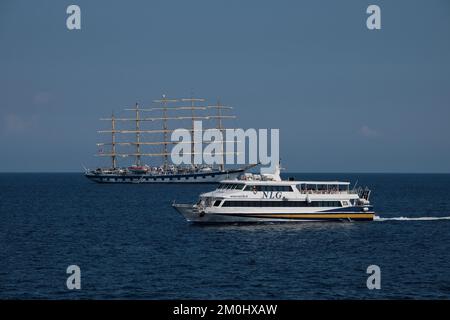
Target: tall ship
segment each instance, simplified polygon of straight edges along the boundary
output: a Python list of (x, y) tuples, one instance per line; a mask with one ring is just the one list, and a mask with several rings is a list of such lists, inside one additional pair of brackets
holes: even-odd
[[(194, 165), (194, 139), (191, 139), (191, 165), (175, 165), (170, 161), (171, 147), (178, 142), (174, 142), (169, 139), (171, 133), (178, 128), (173, 123), (189, 122), (191, 136), (194, 136), (194, 122), (203, 120), (216, 123), (211, 128), (217, 129), (224, 135), (225, 129), (223, 121), (227, 119), (236, 119), (234, 115), (224, 114), (233, 108), (219, 103), (209, 106), (204, 99), (198, 98), (168, 99), (164, 94), (161, 99), (152, 101), (157, 105), (150, 108), (142, 108), (137, 104), (132, 108), (125, 108), (124, 112), (131, 113), (131, 116), (117, 117), (113, 113), (110, 118), (103, 118), (99, 120), (110, 122), (110, 128), (97, 131), (102, 134), (109, 134), (111, 141), (96, 143), (99, 149), (97, 156), (110, 158), (110, 167), (99, 167), (95, 169), (85, 169), (85, 176), (92, 181), (99, 183), (216, 183), (225, 179), (234, 179), (257, 164), (233, 168), (225, 168), (224, 163), (225, 151), (224, 144), (228, 141), (213, 141), (221, 144), (222, 150), (217, 155), (222, 157), (222, 164), (216, 165)], [(126, 162), (131, 158), (133, 163), (127, 165), (119, 164), (119, 160)], [(150, 162), (143, 159), (152, 159)], [(135, 139), (129, 139), (130, 135)]]
[(216, 189), (210, 192), (201, 194), (197, 203), (193, 204), (181, 204), (173, 203), (173, 207), (189, 222), (198, 223), (235, 223), (266, 222), (292, 222), (315, 221), (373, 221), (375, 213), (369, 199), (371, 191), (367, 188), (350, 189), (350, 183), (337, 181), (295, 181), (291, 179), (284, 181), (280, 178), (279, 167), (274, 174), (262, 174), (258, 175), (247, 173), (242, 175), (237, 179), (222, 181)]

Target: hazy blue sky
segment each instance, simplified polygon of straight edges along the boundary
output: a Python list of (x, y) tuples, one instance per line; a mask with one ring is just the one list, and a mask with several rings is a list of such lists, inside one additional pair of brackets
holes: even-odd
[[(297, 1), (192, 0), (188, 1), (80, 1), (13, 1), (1, 0), (0, 8), (0, 171), (78, 171), (83, 164), (93, 168), (99, 161), (93, 155), (97, 150), (99, 119), (138, 101), (145, 106), (163, 93), (176, 97), (189, 96), (192, 89), (198, 95), (211, 99), (220, 96), (224, 103), (234, 106), (240, 119), (234, 124), (246, 128), (280, 128), (282, 164), (290, 171), (313, 172), (450, 172), (450, 0), (402, 1), (357, 0)], [(80, 5), (82, 12), (82, 31), (69, 31), (66, 27), (66, 7), (72, 3)], [(369, 4), (378, 4), (382, 11), (382, 30), (370, 32), (366, 27), (366, 9)]]

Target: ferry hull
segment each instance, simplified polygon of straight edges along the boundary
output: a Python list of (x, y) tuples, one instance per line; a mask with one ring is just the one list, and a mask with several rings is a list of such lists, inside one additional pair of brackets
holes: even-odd
[(375, 213), (371, 211), (367, 212), (326, 212), (304, 213), (206, 213), (202, 214), (196, 210), (192, 204), (174, 204), (173, 206), (188, 222), (197, 223), (227, 223), (280, 222), (303, 222), (326, 221), (342, 221), (346, 222), (359, 221), (373, 221)]

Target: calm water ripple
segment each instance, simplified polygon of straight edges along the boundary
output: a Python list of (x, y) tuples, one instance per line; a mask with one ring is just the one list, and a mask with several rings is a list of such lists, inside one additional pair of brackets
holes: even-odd
[[(0, 298), (22, 298), (189, 299), (331, 299), (356, 298), (448, 298), (450, 294), (450, 196), (450, 175), (362, 174), (295, 174), (298, 179), (342, 179), (370, 186), (373, 191), (373, 200), (379, 221), (364, 223), (317, 223), (197, 226), (188, 224), (169, 206), (175, 198), (179, 202), (194, 202), (199, 193), (212, 189), (212, 185), (96, 185), (79, 174), (0, 174)], [(78, 264), (82, 271), (82, 291), (66, 290), (66, 267), (71, 264)], [(380, 265), (382, 272), (382, 290), (366, 289), (366, 267), (373, 264)]]

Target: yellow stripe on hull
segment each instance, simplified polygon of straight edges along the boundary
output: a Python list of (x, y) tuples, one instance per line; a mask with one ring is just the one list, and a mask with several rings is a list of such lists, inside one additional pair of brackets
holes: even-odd
[(278, 218), (299, 218), (299, 219), (303, 218), (308, 219), (312, 218), (323, 219), (357, 219), (372, 219), (374, 218), (374, 214), (283, 214), (271, 215), (267, 215), (263, 214), (265, 215), (258, 215), (259, 217)]

